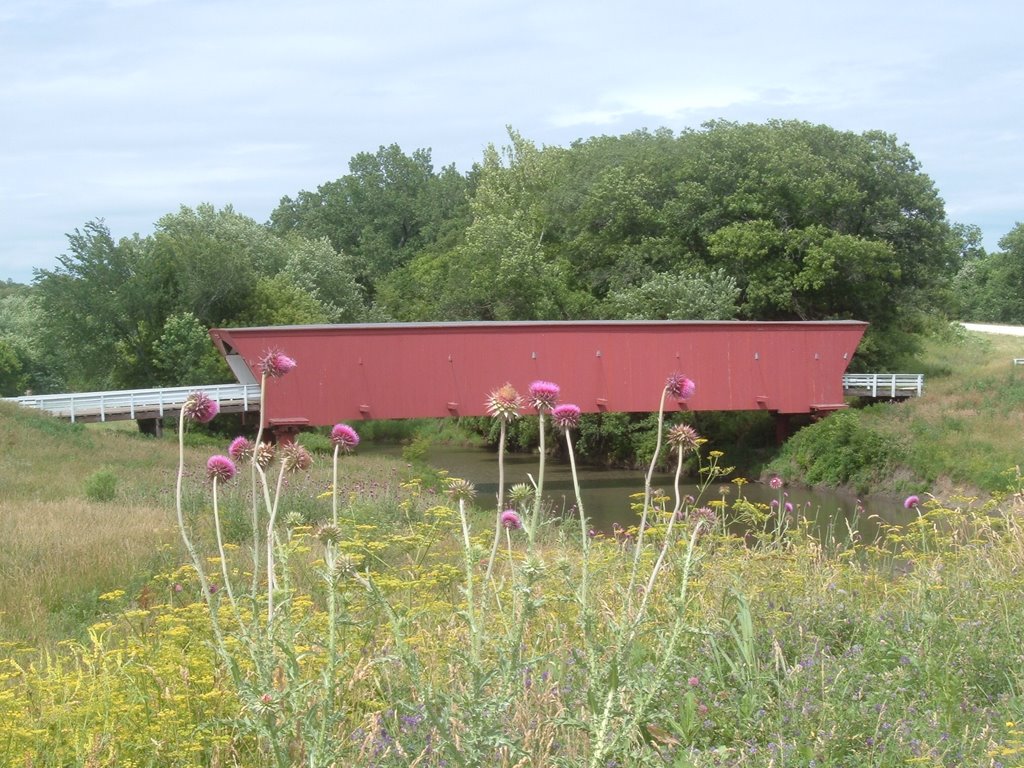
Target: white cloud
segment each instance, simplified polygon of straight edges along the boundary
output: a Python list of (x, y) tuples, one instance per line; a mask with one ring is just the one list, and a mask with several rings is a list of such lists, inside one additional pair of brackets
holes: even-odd
[(884, 129), (911, 145), (955, 217), (1003, 235), (1021, 215), (1024, 108), (1016, 95), (1024, 84), (1018, 49), (1024, 6), (1007, 0), (942, 5), (919, 0), (835, 4), (794, 0), (652, 0), (644, 3), (531, 0), (502, 5), (471, 0), (382, 0), (376, 3), (319, 0), (6, 0), (0, 8), (0, 108), (5, 118), (1, 151), (0, 278), (30, 279), (31, 266), (46, 266), (65, 246), (64, 233), (104, 215), (113, 229), (144, 230), (165, 213), (206, 200), (263, 219), (281, 198), (341, 176), (351, 155), (397, 141), (406, 150), (431, 147), (436, 166), (456, 162), (466, 170), (489, 142), (503, 143), (507, 124), (539, 143), (566, 143), (589, 135), (663, 126), (679, 130), (716, 118), (759, 121), (779, 117), (824, 122), (844, 130)]

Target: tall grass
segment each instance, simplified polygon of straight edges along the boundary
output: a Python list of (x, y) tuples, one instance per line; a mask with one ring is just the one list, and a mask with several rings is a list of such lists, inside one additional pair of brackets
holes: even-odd
[[(655, 494), (637, 477), (644, 527), (589, 537), (584, 519), (564, 522), (542, 510), (533, 522), (534, 498), (514, 488), (507, 498), (531, 518), (529, 534), (505, 528), (504, 546), (492, 562), (494, 504), (475, 508), (469, 484), (450, 483), (451, 498), (386, 463), (367, 465), (349, 456), (333, 489), (334, 465), (325, 460), (288, 479), (273, 540), (278, 577), (273, 620), (267, 620), (262, 583), (251, 595), (211, 590), (199, 571), (246, 585), (261, 546), (250, 545), (248, 483), (236, 480), (218, 489), (218, 521), (235, 520), (236, 529), (216, 547), (209, 486), (200, 473), (209, 451), (184, 452), (183, 515), (201, 548), (191, 567), (181, 553), (142, 584), (123, 582), (98, 597), (103, 612), (78, 637), (38, 651), (9, 645), (0, 665), (0, 761), (13, 765), (454, 766), (797, 766), (1014, 765), (1024, 757), (1024, 640), (1024, 496), (1019, 475), (1005, 492), (987, 499), (923, 494), (912, 524), (884, 527), (885, 538), (814, 537), (810, 522), (745, 498), (741, 481), (718, 501), (719, 451), (697, 457), (706, 488), (696, 500)], [(82, 479), (101, 467), (116, 467), (99, 436), (74, 434), (102, 455), (77, 470)], [(155, 472), (174, 485), (174, 448)], [(117, 492), (149, 497), (125, 477)], [(60, 509), (75, 516), (85, 503), (67, 498)], [(164, 496), (165, 523), (173, 520), (173, 499)]]
[(1012, 358), (1021, 356), (1022, 342), (1019, 338), (950, 330), (948, 334), (927, 340), (922, 358), (925, 369), (933, 373), (926, 376), (926, 396), (897, 405), (871, 409), (864, 413), (865, 424), (904, 446), (906, 468), (926, 486), (947, 491), (964, 486), (988, 492), (1004, 489), (1009, 479), (1006, 473), (1021, 462), (1020, 437), (1024, 428), (1024, 368), (1012, 365)]
[(949, 493), (958, 488), (984, 493), (1003, 490), (1013, 468), (1021, 463), (1020, 436), (1024, 423), (1024, 369), (1011, 363), (1023, 353), (1020, 338), (994, 336), (953, 329), (927, 339), (915, 369), (926, 373), (924, 396), (895, 403), (882, 403), (841, 412), (798, 432), (769, 465), (771, 469), (811, 484), (846, 486), (858, 493), (910, 493), (925, 487)]

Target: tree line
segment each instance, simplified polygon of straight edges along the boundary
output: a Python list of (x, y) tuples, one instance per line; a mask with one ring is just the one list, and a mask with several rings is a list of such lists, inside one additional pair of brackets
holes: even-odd
[(651, 319), (865, 320), (872, 323), (853, 364), (864, 369), (891, 369), (913, 354), (918, 335), (931, 321), (956, 317), (1024, 323), (1024, 229), (1019, 225), (1000, 242), (1001, 252), (985, 254), (977, 227), (949, 222), (937, 189), (907, 146), (881, 130), (855, 133), (798, 121), (741, 124), (718, 121), (678, 133), (665, 129), (578, 140), (567, 147), (539, 146), (510, 128), (506, 146), (489, 146), (468, 173), (449, 165), (435, 170), (429, 149), (405, 153), (397, 144), (353, 156), (345, 176), (282, 199), (266, 223), (208, 203), (166, 214), (146, 236), (115, 237), (102, 220), (88, 222), (68, 236), (68, 247), (53, 269), (37, 269), (32, 285), (0, 284), (0, 390), (4, 394), (200, 384), (232, 379), (207, 338), (208, 328), (222, 326), (399, 321)]

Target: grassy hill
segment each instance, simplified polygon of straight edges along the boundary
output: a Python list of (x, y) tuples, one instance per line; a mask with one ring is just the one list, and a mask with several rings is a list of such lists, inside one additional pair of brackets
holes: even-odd
[(913, 372), (925, 373), (925, 395), (899, 403), (880, 403), (840, 413), (802, 430), (789, 441), (770, 468), (790, 478), (814, 484), (852, 487), (857, 492), (919, 493), (923, 490), (943, 492), (959, 488), (972, 493), (1006, 490), (1024, 457), (1021, 438), (1024, 421), (1024, 366), (1013, 366), (1013, 358), (1024, 356), (1024, 338), (968, 332), (957, 327), (928, 339)]

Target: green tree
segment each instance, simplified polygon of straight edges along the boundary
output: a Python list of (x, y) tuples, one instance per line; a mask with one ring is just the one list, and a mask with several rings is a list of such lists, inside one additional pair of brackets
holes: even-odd
[(302, 191), (293, 199), (285, 196), (271, 216), (271, 225), (277, 233), (294, 232), (315, 240), (325, 236), (337, 252), (348, 254), (357, 277), (371, 299), (375, 294), (378, 281), (413, 258), (420, 250), (450, 235), (450, 221), (454, 219), (463, 223), (467, 214), (468, 181), (451, 166), (434, 173), (430, 150), (418, 149), (408, 156), (396, 144), (380, 147), (376, 153), (362, 152), (351, 158), (348, 175), (322, 185), (314, 192)]
[(738, 311), (737, 303), (740, 293), (735, 280), (720, 268), (704, 272), (686, 271), (679, 273), (659, 273), (641, 284), (621, 289), (610, 294), (604, 304), (604, 314), (610, 318), (633, 320), (722, 320), (735, 319)]
[(288, 245), (262, 225), (227, 206), (220, 210), (209, 204), (202, 204), (193, 209), (182, 206), (177, 213), (165, 215), (156, 224), (146, 269), (161, 286), (153, 289), (165, 297), (165, 317), (175, 311), (189, 311), (207, 327), (220, 325), (239, 316), (248, 310), (254, 300), (255, 290), (259, 277), (275, 275), (284, 268), (290, 255)]
[(0, 300), (0, 338), (13, 352), (17, 360), (19, 383), (13, 386), (18, 391), (13, 394), (20, 394), (26, 390), (37, 393), (59, 392), (63, 387), (60, 375), (60, 351), (45, 343), (43, 336), (45, 318), (35, 289), (30, 286), (8, 283), (9, 290), (3, 291)]
[(250, 306), (235, 319), (235, 324), (246, 326), (294, 325), (330, 323), (330, 311), (313, 295), (297, 284), (285, 272), (271, 277), (262, 277), (257, 281)]
[(230, 370), (211, 342), (207, 328), (189, 311), (171, 315), (166, 319), (160, 336), (154, 345), (154, 366), (157, 377), (152, 383), (158, 386), (186, 386), (229, 382), (233, 380)]
[(145, 354), (152, 333), (160, 327), (151, 323), (155, 307), (138, 267), (144, 244), (136, 237), (115, 242), (103, 221), (95, 221), (69, 235), (69, 251), (57, 258), (58, 266), (54, 270), (36, 270), (36, 289), (43, 322), (41, 333), (44, 344), (60, 352), (60, 378), (66, 386), (74, 390), (103, 389), (140, 386), (138, 366), (145, 363)]
[(335, 250), (326, 238), (314, 241), (290, 234), (286, 239), (290, 247), (290, 254), (282, 273), (296, 286), (318, 301), (329, 323), (347, 323), (365, 321), (368, 313), (363, 297), (363, 290), (356, 280), (352, 260), (346, 255)]
[(0, 336), (0, 396), (5, 397), (20, 396), (24, 391), (25, 379), (23, 369), (23, 364), (14, 345), (7, 339)]
[(954, 292), (960, 307), (960, 315), (966, 320), (1015, 324), (1024, 324), (1024, 224), (1017, 223), (1012, 230), (1001, 238), (998, 243), (1000, 251), (966, 260), (954, 280)]

